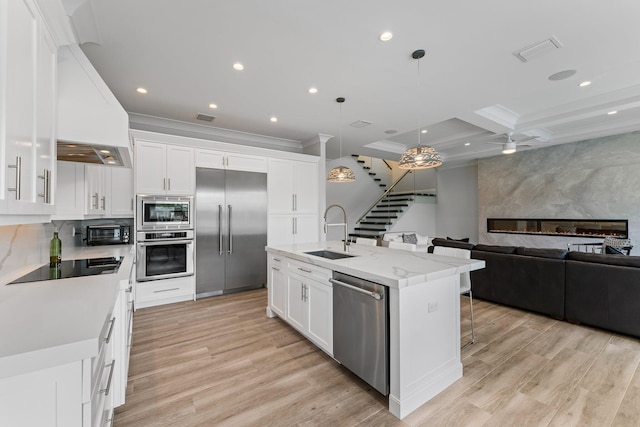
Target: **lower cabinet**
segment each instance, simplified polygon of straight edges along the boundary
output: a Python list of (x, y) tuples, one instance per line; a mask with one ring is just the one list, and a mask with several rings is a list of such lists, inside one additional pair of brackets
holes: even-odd
[(303, 334), (316, 345), (329, 354), (333, 355), (333, 289), (329, 280), (332, 276), (332, 271), (309, 264), (269, 254), (269, 315), (277, 315)]
[(190, 300), (194, 300), (195, 284), (195, 280), (193, 275), (184, 277), (147, 281), (136, 282), (135, 289), (135, 305), (136, 309)]

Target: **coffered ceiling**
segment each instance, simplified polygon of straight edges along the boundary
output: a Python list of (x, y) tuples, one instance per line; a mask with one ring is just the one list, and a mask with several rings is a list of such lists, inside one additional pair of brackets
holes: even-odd
[[(127, 112), (197, 124), (212, 130), (227, 129), (279, 138), (295, 146), (320, 134), (336, 135), (327, 145), (329, 159), (338, 157), (338, 135), (342, 133), (344, 154), (358, 153), (396, 160), (403, 145), (417, 145), (420, 127), (428, 130), (420, 141), (437, 149), (449, 163), (500, 154), (505, 137), (495, 138), (495, 134), (512, 133), (515, 140), (530, 139), (518, 151), (631, 131), (640, 130), (640, 1), (548, 0), (529, 1), (495, 0), (384, 1), (376, 0), (236, 0), (64, 0), (82, 48)], [(411, 58), (412, 51), (423, 48), (427, 53), (420, 61)], [(390, 41), (382, 42), (378, 37), (384, 30), (394, 33)], [(216, 117), (210, 122), (195, 119), (199, 113)], [(233, 63), (242, 63), (245, 70), (234, 71)], [(334, 99), (346, 97), (341, 109)], [(138, 86), (147, 89), (146, 95), (135, 92)]]

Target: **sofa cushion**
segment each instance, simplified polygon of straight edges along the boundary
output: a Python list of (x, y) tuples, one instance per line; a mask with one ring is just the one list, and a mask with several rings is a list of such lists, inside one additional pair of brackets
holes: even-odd
[(542, 248), (536, 248), (518, 247), (516, 250), (516, 254), (526, 256), (530, 256), (543, 258), (558, 259), (565, 259), (567, 255), (568, 251), (564, 249)]
[(602, 254), (587, 253), (581, 252), (573, 251), (568, 253), (567, 259), (569, 260), (587, 262), (604, 264), (627, 267), (640, 267), (640, 256), (625, 256)]
[(467, 238), (455, 239), (448, 236), (447, 235), (446, 240), (456, 241), (460, 242), (469, 243), (469, 240), (471, 239)]
[(515, 246), (507, 246), (489, 245), (479, 244), (474, 246), (473, 250), (480, 251), (491, 252), (509, 254), (513, 254), (517, 251)]
[(433, 246), (440, 246), (457, 248), (471, 250), (475, 246), (471, 243), (467, 243), (454, 240), (449, 240), (441, 238), (435, 238), (431, 241)]

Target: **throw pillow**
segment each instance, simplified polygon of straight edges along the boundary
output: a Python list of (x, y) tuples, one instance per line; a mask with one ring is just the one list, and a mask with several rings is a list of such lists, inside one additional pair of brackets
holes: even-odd
[(417, 244), (417, 239), (416, 234), (403, 234), (403, 243), (406, 243)]
[(620, 255), (626, 255), (625, 253), (618, 249), (612, 246), (608, 246), (608, 245), (604, 247), (605, 249), (605, 254)]

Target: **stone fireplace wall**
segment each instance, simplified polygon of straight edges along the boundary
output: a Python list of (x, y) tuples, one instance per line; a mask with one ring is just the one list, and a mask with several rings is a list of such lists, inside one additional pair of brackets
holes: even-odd
[(546, 236), (487, 233), (487, 218), (506, 218), (629, 219), (629, 236), (634, 246), (633, 255), (640, 255), (640, 131), (626, 134), (594, 139), (505, 155), (479, 160), (478, 165), (479, 241), (486, 244), (566, 248), (568, 243), (598, 242), (603, 239), (559, 236)]

